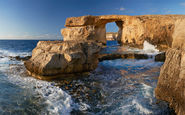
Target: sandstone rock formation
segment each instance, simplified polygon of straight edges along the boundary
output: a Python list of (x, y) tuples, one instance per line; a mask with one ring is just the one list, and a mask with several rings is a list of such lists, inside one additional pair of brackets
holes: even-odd
[(166, 60), (160, 71), (160, 76), (158, 82), (157, 87), (155, 90), (155, 94), (157, 98), (169, 102), (170, 105), (175, 111), (178, 115), (185, 115), (185, 28), (184, 30), (185, 24), (185, 19), (181, 20), (182, 19), (178, 20), (177, 20), (175, 24), (173, 36), (172, 48), (168, 49), (166, 53)]
[(94, 70), (97, 66), (98, 62), (98, 58), (97, 54), (101, 48), (98, 44), (92, 41), (43, 41), (39, 41), (36, 47), (32, 52), (32, 56), (31, 59), (25, 62), (25, 66), (27, 70), (28, 70), (30, 74), (34, 75), (34, 74), (42, 76), (48, 76), (60, 74), (76, 73), (80, 72), (84, 72)]
[[(37, 45), (37, 47), (33, 50), (31, 59), (25, 61), (25, 66), (31, 75), (47, 76), (61, 74), (75, 73), (89, 71), (93, 70), (97, 67), (99, 58), (98, 54), (101, 48), (101, 44), (106, 44), (106, 34), (105, 25), (110, 22), (115, 22), (119, 28), (118, 33), (117, 39), (120, 44), (133, 44), (134, 46), (143, 44), (145, 40), (149, 41), (151, 44), (169, 48), (166, 54), (166, 59), (164, 64), (161, 69), (159, 80), (155, 92), (157, 98), (169, 102), (171, 107), (175, 109), (176, 113), (180, 115), (185, 115), (185, 52), (185, 15), (153, 15), (137, 16), (115, 15), (106, 15), (104, 16), (92, 16), (72, 17), (67, 19), (65, 24), (66, 28), (62, 29), (61, 32), (63, 36), (63, 41), (40, 41)], [(122, 55), (116, 55), (112, 56), (106, 55), (108, 56), (104, 56), (99, 60), (106, 58), (106, 59), (113, 58), (122, 57)]]
[(172, 43), (172, 35), (174, 31), (174, 26), (176, 21), (180, 19), (184, 19), (185, 17), (184, 15), (152, 15), (136, 16), (116, 15), (106, 15), (104, 16), (92, 16), (72, 17), (67, 19), (66, 22), (66, 28), (62, 29), (61, 32), (64, 38), (64, 41), (77, 39), (82, 40), (80, 39), (94, 40), (101, 43), (106, 44), (106, 34), (105, 25), (110, 22), (115, 22), (119, 28), (118, 35), (118, 42), (121, 44), (125, 44), (142, 45), (145, 40), (146, 40), (153, 44), (153, 45), (157, 45), (161, 47), (171, 47)]

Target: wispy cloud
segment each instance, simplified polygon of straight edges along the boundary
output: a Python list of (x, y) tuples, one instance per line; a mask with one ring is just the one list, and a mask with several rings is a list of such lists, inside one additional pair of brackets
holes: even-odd
[(42, 39), (51, 39), (49, 40), (55, 39), (53, 40), (57, 39), (61, 39), (63, 37), (55, 34), (42, 34), (40, 35), (26, 35), (18, 36), (10, 35), (4, 36), (0, 36), (0, 39), (39, 39), (37, 40)]
[(119, 8), (120, 11), (124, 11), (127, 10), (123, 7)]
[(179, 4), (182, 6), (185, 6), (185, 2), (183, 2)]

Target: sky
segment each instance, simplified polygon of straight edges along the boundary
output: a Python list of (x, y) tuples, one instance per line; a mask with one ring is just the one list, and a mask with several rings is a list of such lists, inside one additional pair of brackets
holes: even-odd
[[(61, 39), (62, 37), (60, 32), (61, 28), (64, 28), (66, 18), (70, 17), (88, 15), (113, 15), (111, 14), (120, 15), (135, 15), (158, 14), (185, 14), (185, 0), (0, 0), (0, 39)], [(117, 27), (115, 27), (115, 24), (111, 23), (112, 24), (107, 24), (106, 29), (107, 27), (107, 32), (111, 32), (117, 31)]]

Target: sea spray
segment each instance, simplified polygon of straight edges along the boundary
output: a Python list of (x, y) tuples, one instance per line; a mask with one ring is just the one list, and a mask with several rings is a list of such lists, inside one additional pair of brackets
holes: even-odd
[(153, 45), (146, 41), (144, 41), (143, 45), (143, 49), (144, 53), (150, 54), (154, 54), (159, 53), (159, 50), (155, 48), (157, 47)]
[[(131, 114), (129, 115), (138, 114), (163, 114), (168, 115), (169, 113), (167, 104), (165, 103), (156, 104), (156, 100), (153, 91), (156, 86), (157, 80), (159, 73), (160, 68), (163, 63), (159, 62), (155, 62), (151, 59), (144, 59), (140, 60), (132, 59), (123, 59), (111, 60), (100, 62), (97, 68), (90, 76), (82, 78), (76, 80), (74, 79), (70, 80), (69, 84), (60, 85), (61, 81), (49, 82), (35, 79), (24, 74), (25, 69), (23, 65), (23, 62), (15, 60), (9, 59), (9, 56), (20, 56), (22, 52), (32, 53), (21, 49), (25, 48), (20, 48), (21, 50), (16, 50), (16, 53), (11, 50), (2, 51), (0, 61), (0, 86), (2, 92), (0, 98), (4, 101), (0, 101), (0, 115), (2, 109), (6, 112), (12, 111), (17, 112), (17, 108), (21, 112), (25, 114), (42, 114), (40, 115), (49, 114), (77, 114)], [(130, 49), (134, 52), (139, 52), (143, 50), (137, 49)], [(20, 41), (13, 43), (19, 44)], [(18, 90), (18, 93), (15, 93), (15, 90)], [(17, 100), (18, 104), (14, 105)], [(31, 44), (31, 40), (27, 43)], [(8, 42), (6, 46), (10, 46)], [(20, 44), (15, 46), (20, 47)], [(23, 41), (26, 43), (28, 41)]]
[[(19, 52), (17, 53), (6, 50), (0, 50), (0, 52), (2, 56), (2, 58), (0, 58), (0, 73), (2, 72), (4, 76), (5, 77), (0, 76), (2, 80), (3, 78), (6, 82), (4, 83), (0, 82), (0, 86), (2, 87), (2, 85), (8, 87), (11, 85), (17, 88), (15, 91), (15, 94), (19, 94), (11, 97), (7, 97), (7, 99), (12, 100), (12, 99), (17, 97), (16, 101), (20, 107), (28, 106), (30, 103), (30, 107), (31, 107), (32, 103), (39, 108), (36, 110), (33, 108), (28, 108), (31, 109), (30, 111), (34, 110), (32, 114), (36, 113), (43, 114), (52, 114), (59, 115), (63, 114), (68, 115), (72, 110), (73, 101), (72, 100), (70, 95), (69, 95), (55, 84), (54, 82), (49, 82), (40, 80), (30, 77), (23, 73), (26, 71), (23, 65), (23, 62), (9, 59), (9, 57), (14, 56), (23, 56), (31, 54), (28, 52)], [(16, 109), (11, 109), (11, 112), (18, 111), (22, 111), (24, 112), (26, 108), (24, 108), (17, 110), (17, 109), (14, 104), (13, 100), (12, 102), (5, 102), (8, 103), (13, 103), (9, 105)], [(31, 100), (31, 102), (26, 105), (24, 105), (26, 101), (24, 100)], [(14, 93), (10, 91), (6, 91), (6, 94), (14, 94)], [(8, 107), (6, 112), (6, 108), (4, 111), (6, 114), (8, 111)], [(19, 92), (19, 90), (23, 93), (17, 93), (17, 91)], [(21, 99), (22, 96), (25, 99)], [(44, 108), (41, 110), (39, 110), (40, 108)], [(34, 99), (29, 99), (32, 98)], [(0, 109), (1, 111), (1, 106)]]

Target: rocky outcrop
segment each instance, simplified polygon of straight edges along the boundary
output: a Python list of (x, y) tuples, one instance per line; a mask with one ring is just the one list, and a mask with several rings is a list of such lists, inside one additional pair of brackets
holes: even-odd
[(164, 64), (161, 69), (160, 74), (160, 76), (158, 82), (157, 87), (155, 90), (155, 94), (157, 98), (165, 101), (169, 102), (171, 108), (172, 107), (178, 115), (185, 115), (185, 72), (185, 29), (184, 31), (185, 24), (185, 20), (181, 20), (181, 19), (176, 21), (174, 29), (174, 32), (172, 36), (173, 37), (172, 48), (168, 49), (166, 53), (166, 59)]
[[(157, 86), (155, 90), (155, 94), (157, 98), (168, 102), (178, 115), (184, 115), (185, 113), (185, 65), (185, 17), (184, 15), (151, 15), (137, 16), (115, 15), (108, 15), (104, 16), (90, 16), (74, 17), (66, 19), (66, 28), (62, 30), (62, 34), (64, 38), (64, 41), (73, 40), (75, 39), (92, 40), (99, 43), (106, 44), (106, 34), (105, 25), (110, 22), (115, 22), (119, 28), (117, 39), (120, 44), (130, 44), (135, 46), (143, 44), (145, 40), (149, 42), (154, 45), (156, 45), (161, 49), (165, 48), (169, 48), (166, 53), (162, 55), (162, 54), (158, 56), (158, 60), (165, 60), (165, 62), (161, 69), (160, 75)], [(119, 55), (107, 55), (101, 57), (99, 61), (106, 59), (115, 58), (119, 58), (123, 56)], [(163, 56), (163, 59), (160, 57)], [(157, 56), (156, 59), (157, 61)]]
[(118, 35), (117, 39), (120, 44), (142, 45), (146, 39), (149, 42), (154, 45), (158, 45), (158, 47), (171, 47), (172, 45), (172, 35), (174, 31), (174, 26), (176, 21), (180, 19), (184, 19), (185, 17), (184, 15), (151, 15), (137, 16), (115, 15), (106, 15), (104, 16), (92, 16), (72, 17), (67, 19), (66, 22), (66, 28), (62, 29), (61, 32), (64, 38), (64, 41), (76, 39), (82, 40), (81, 39), (93, 40), (101, 43), (106, 44), (106, 34), (105, 25), (110, 22), (115, 22), (119, 28)]
[(98, 57), (97, 55), (101, 47), (100, 45), (92, 41), (76, 41), (72, 40), (74, 41), (39, 41), (36, 47), (32, 52), (32, 58), (27, 61), (25, 61), (25, 66), (28, 71), (31, 75), (47, 76), (51, 76), (61, 74), (78, 73), (85, 72), (93, 70), (97, 67), (98, 63)]

